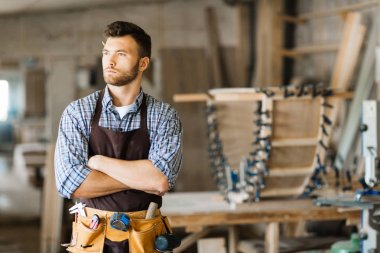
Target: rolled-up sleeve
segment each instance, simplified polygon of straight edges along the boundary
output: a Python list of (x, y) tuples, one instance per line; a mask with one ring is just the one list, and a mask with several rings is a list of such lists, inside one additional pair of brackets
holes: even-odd
[(182, 126), (177, 114), (174, 110), (170, 110), (166, 118), (160, 122), (159, 122), (157, 131), (150, 148), (149, 156), (149, 160), (153, 163), (154, 166), (161, 170), (163, 174), (167, 176), (169, 184), (169, 189), (173, 189), (175, 185), (176, 180), (181, 167), (182, 161)]
[(60, 124), (59, 126), (57, 142), (55, 150), (55, 176), (58, 192), (62, 197), (71, 198), (72, 193), (76, 190), (85, 179), (90, 172), (90, 170), (86, 166), (88, 159), (88, 141), (85, 134), (82, 129), (81, 124), (77, 117), (73, 106), (69, 105), (65, 110), (61, 118)]

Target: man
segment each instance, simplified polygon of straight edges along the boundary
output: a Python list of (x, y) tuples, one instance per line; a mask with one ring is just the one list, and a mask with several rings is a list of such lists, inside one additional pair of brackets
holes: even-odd
[[(56, 184), (60, 195), (67, 198), (80, 198), (81, 202), (92, 208), (86, 210), (101, 217), (106, 221), (113, 212), (127, 212), (130, 217), (142, 210), (146, 210), (151, 202), (156, 202), (160, 208), (162, 201), (162, 196), (174, 186), (182, 161), (181, 143), (182, 127), (176, 112), (170, 105), (163, 103), (144, 93), (141, 88), (142, 73), (149, 67), (151, 51), (151, 40), (149, 35), (142, 29), (133, 23), (118, 21), (110, 24), (105, 32), (107, 39), (104, 44), (102, 62), (104, 79), (107, 84), (104, 90), (95, 92), (86, 97), (73, 102), (66, 108), (61, 118), (55, 155)], [(128, 240), (116, 242), (106, 236), (104, 248), (99, 252), (128, 252)], [(83, 249), (94, 245), (89, 242), (86, 246), (80, 245)], [(83, 252), (79, 250), (70, 249), (74, 252)], [(107, 234), (109, 224), (106, 225)], [(103, 211), (108, 211), (106, 215)]]

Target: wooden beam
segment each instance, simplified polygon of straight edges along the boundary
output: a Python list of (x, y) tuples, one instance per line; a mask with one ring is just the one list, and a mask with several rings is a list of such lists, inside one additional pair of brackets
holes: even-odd
[[(226, 247), (225, 238), (221, 237), (219, 237), (215, 238), (199, 239), (197, 242), (197, 252), (200, 253), (208, 253), (212, 252), (216, 253), (226, 253)], [(232, 253), (230, 252), (229, 252), (227, 253)]]
[(271, 143), (272, 143), (272, 147), (295, 146), (308, 146), (317, 145), (318, 141), (318, 139), (316, 138), (289, 138), (287, 139), (273, 139)]
[[(364, 36), (366, 28), (361, 24), (362, 16), (360, 13), (356, 12), (346, 14), (345, 18), (345, 22), (339, 49), (336, 59), (330, 82), (330, 87), (333, 89), (338, 89), (345, 92), (349, 86), (356, 67)], [(326, 110), (325, 115), (331, 120), (333, 125), (335, 125), (341, 103), (342, 101), (326, 99), (326, 102), (332, 105), (334, 109)], [(321, 161), (324, 161), (326, 156), (326, 150), (320, 147), (318, 151)], [(331, 135), (329, 136), (322, 136), (322, 141), (328, 145), (331, 140)]]
[(309, 167), (295, 168), (281, 168), (271, 167), (270, 170), (270, 176), (280, 177), (283, 176), (305, 176), (310, 175), (310, 171), (313, 170)]
[(228, 245), (229, 253), (237, 253), (237, 249), (238, 233), (238, 227), (236, 226), (229, 226), (228, 229)]
[(282, 85), (282, 69), (283, 59), (278, 49), (282, 48), (283, 38), (282, 20), (279, 17), (278, 13), (282, 12), (283, 0), (259, 0), (257, 3), (257, 11), (256, 42), (255, 77), (252, 86), (259, 87), (277, 86)]
[(265, 253), (278, 253), (279, 251), (279, 223), (275, 222), (271, 222), (266, 224), (265, 233)]
[(181, 244), (178, 248), (174, 249), (174, 253), (178, 253), (182, 252), (193, 244), (199, 239), (206, 235), (212, 230), (210, 227), (207, 227), (205, 228), (199, 232), (195, 233), (193, 233), (183, 239), (182, 240)]
[(299, 18), (295, 16), (285, 15), (281, 15), (280, 18), (285, 22), (297, 24), (304, 24), (305, 22), (306, 21), (302, 20)]
[(55, 143), (51, 143), (49, 149), (46, 164), (45, 177), (43, 190), (42, 197), (43, 201), (42, 206), (42, 225), (40, 235), (41, 250), (40, 252), (44, 253), (59, 252), (60, 248), (61, 239), (61, 235), (63, 206), (63, 199), (58, 194), (55, 184), (54, 161), (54, 157)]
[[(263, 99), (267, 96), (264, 94), (255, 92), (243, 93), (232, 93), (234, 92), (229, 93), (225, 93), (211, 94), (209, 95), (205, 93), (200, 93), (178, 94), (173, 95), (173, 101), (177, 103), (200, 102), (206, 102), (210, 101), (217, 102), (252, 101), (258, 101)], [(334, 95), (328, 98), (333, 100), (337, 99), (348, 99), (352, 98), (353, 94), (352, 92), (334, 92)], [(277, 100), (284, 100), (282, 99), (293, 100), (297, 99), (300, 100), (305, 99), (309, 99), (313, 98), (310, 96), (294, 97), (284, 98), (283, 95), (276, 95), (270, 99)]]
[(359, 13), (349, 13), (347, 16), (342, 38), (337, 56), (331, 81), (331, 87), (335, 89), (341, 89), (346, 90), (348, 87), (355, 68), (363, 40), (365, 31), (365, 26), (361, 25), (361, 21), (362, 15)]
[(322, 53), (329, 52), (333, 52), (338, 50), (339, 46), (335, 44), (330, 44), (332, 45), (318, 45), (304, 46), (291, 49), (284, 49), (280, 51), (281, 55), (285, 57), (293, 58), (302, 56), (308, 54)]
[[(173, 228), (192, 226), (202, 226), (204, 227), (215, 226), (262, 223), (267, 222), (289, 222), (305, 220), (334, 220), (360, 217), (360, 211), (343, 213), (337, 211), (336, 207), (319, 207), (314, 205), (310, 199), (296, 200), (295, 199), (271, 200), (263, 201), (250, 204), (249, 203), (238, 205), (234, 209), (225, 201), (219, 192), (183, 192), (179, 193), (168, 193), (163, 200), (162, 212), (169, 217), (169, 221)], [(278, 191), (286, 190), (285, 188)]]
[(360, 65), (360, 69), (355, 90), (356, 90), (354, 98), (350, 106), (348, 116), (345, 123), (337, 151), (337, 155), (333, 165), (338, 169), (342, 169), (350, 151), (351, 150), (358, 132), (360, 123), (362, 104), (364, 100), (368, 98), (374, 84), (375, 78), (375, 72), (374, 68), (375, 64), (375, 56), (376, 42), (378, 31), (378, 18), (374, 16), (371, 29), (370, 30), (366, 47), (363, 59)]
[(286, 22), (294, 23), (297, 24), (301, 24), (312, 19), (322, 18), (330, 16), (341, 15), (351, 11), (372, 7), (380, 4), (378, 0), (371, 0), (371, 1), (355, 3), (355, 4), (348, 5), (338, 8), (334, 9), (315, 12), (307, 13), (302, 14), (296, 17), (285, 15), (281, 16), (282, 19)]
[(251, 71), (248, 69), (249, 57), (250, 57), (249, 52), (249, 44), (250, 38), (249, 40), (250, 20), (249, 7), (245, 4), (240, 4), (237, 6), (238, 10), (238, 25), (237, 29), (238, 33), (238, 40), (236, 54), (236, 63), (240, 66), (236, 69), (237, 81), (240, 87), (245, 87), (250, 80), (247, 80), (248, 76), (248, 71)]
[(212, 80), (212, 87), (223, 87), (223, 83), (221, 64), (221, 55), (220, 50), (219, 33), (217, 23), (217, 18), (214, 7), (207, 7), (206, 10), (206, 23), (208, 38), (208, 54), (210, 58), (211, 62)]
[(196, 102), (206, 102), (211, 99), (211, 97), (205, 93), (191, 93), (187, 94), (174, 94), (173, 99), (173, 101), (177, 103)]

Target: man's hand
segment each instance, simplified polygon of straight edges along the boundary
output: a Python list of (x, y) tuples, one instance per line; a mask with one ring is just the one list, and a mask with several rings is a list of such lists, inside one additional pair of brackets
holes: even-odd
[(99, 169), (98, 164), (99, 158), (101, 157), (100, 155), (96, 155), (91, 157), (90, 157), (89, 161), (88, 159), (87, 167), (93, 170), (99, 170), (98, 167)]

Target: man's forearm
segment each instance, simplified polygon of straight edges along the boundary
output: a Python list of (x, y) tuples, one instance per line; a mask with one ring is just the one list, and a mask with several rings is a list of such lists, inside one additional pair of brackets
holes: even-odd
[(87, 177), (79, 187), (72, 195), (73, 198), (93, 198), (111, 194), (117, 192), (129, 189), (129, 187), (107, 175), (99, 171), (93, 170)]
[(88, 165), (89, 168), (96, 170), (108, 175), (114, 179), (131, 188), (131, 189), (135, 189), (158, 195), (162, 195), (168, 191), (168, 182), (167, 178), (159, 169), (154, 166), (150, 160), (143, 160), (129, 161), (106, 157), (106, 156), (97, 155), (90, 158)]

